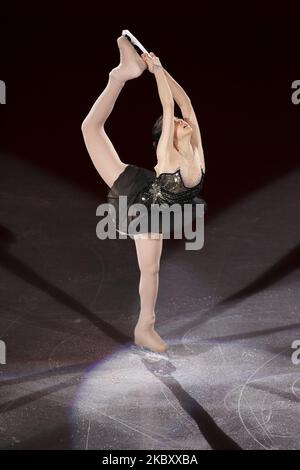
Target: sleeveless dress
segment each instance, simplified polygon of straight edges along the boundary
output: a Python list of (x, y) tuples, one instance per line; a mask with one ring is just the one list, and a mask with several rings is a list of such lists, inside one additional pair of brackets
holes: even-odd
[[(198, 196), (204, 185), (204, 172), (201, 168), (202, 176), (199, 183), (191, 187), (186, 187), (183, 181), (180, 169), (173, 172), (163, 172), (158, 177), (154, 171), (132, 164), (128, 164), (124, 170), (115, 181), (113, 185), (109, 190), (106, 196), (107, 202), (110, 203), (110, 207), (108, 216), (115, 228), (119, 233), (130, 235), (127, 228), (132, 221), (136, 217), (130, 210), (132, 204), (143, 204), (146, 209), (148, 222), (146, 229), (140, 228), (139, 233), (155, 232), (156, 233), (166, 233), (160, 222), (159, 228), (151, 229), (151, 209), (154, 205), (160, 208), (160, 212), (163, 213), (163, 208), (167, 209), (172, 205), (172, 207), (183, 207), (184, 204), (190, 204), (193, 211), (193, 221), (195, 217), (195, 207), (199, 204), (203, 204), (203, 213), (206, 213), (208, 209), (206, 201)], [(120, 196), (127, 196), (126, 203), (123, 203), (120, 211)], [(167, 231), (173, 232), (175, 227), (173, 218), (171, 216), (171, 225)], [(180, 206), (173, 206), (173, 204), (177, 204)]]

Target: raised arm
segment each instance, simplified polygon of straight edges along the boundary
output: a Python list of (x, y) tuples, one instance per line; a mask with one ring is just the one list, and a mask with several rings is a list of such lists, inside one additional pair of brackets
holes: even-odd
[(161, 135), (157, 147), (156, 152), (158, 161), (162, 157), (164, 157), (171, 153), (173, 147), (174, 127), (174, 102), (173, 97), (166, 75), (158, 57), (151, 53), (152, 58), (149, 58), (146, 53), (142, 55), (148, 65), (150, 71), (154, 74), (156, 81), (159, 95), (163, 110), (162, 129)]
[(188, 95), (183, 88), (170, 74), (166, 69), (167, 68), (163, 67), (164, 72), (166, 76), (168, 82), (173, 98), (177, 104), (180, 108), (190, 104), (190, 99)]
[(199, 152), (203, 154), (202, 142), (200, 130), (195, 112), (191, 102), (191, 100), (185, 91), (173, 77), (169, 73), (164, 67), (164, 72), (166, 76), (173, 98), (178, 105), (181, 111), (183, 117), (190, 125), (193, 129), (193, 133), (191, 137), (191, 145), (195, 148), (199, 150)]

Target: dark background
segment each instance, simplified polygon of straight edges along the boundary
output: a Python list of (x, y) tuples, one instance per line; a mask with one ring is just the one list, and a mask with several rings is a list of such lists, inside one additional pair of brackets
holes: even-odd
[[(183, 450), (195, 443), (201, 449), (236, 448), (236, 443), (246, 450), (264, 448), (299, 448), (299, 369), (291, 363), (291, 343), (300, 338), (299, 243), (299, 136), (300, 106), (293, 105), (291, 83), (299, 78), (299, 11), (289, 2), (246, 3), (181, 1), (137, 3), (105, 1), (92, 2), (23, 2), (0, 5), (0, 78), (7, 84), (7, 104), (0, 107), (0, 337), (7, 345), (7, 364), (0, 368), (0, 449), (36, 449), (105, 448), (136, 449), (148, 446), (171, 449), (178, 442)], [(166, 68), (189, 94), (201, 127), (206, 167), (203, 196), (207, 202), (204, 250), (183, 250), (183, 240), (166, 240), (157, 305), (158, 332), (170, 338), (174, 353), (168, 361), (128, 362), (139, 305), (138, 286), (139, 270), (133, 241), (99, 240), (96, 235), (96, 209), (108, 189), (95, 169), (85, 147), (80, 125), (107, 83), (109, 71), (119, 63), (117, 39), (123, 29), (130, 29), (148, 50), (156, 53)], [(162, 111), (154, 76), (146, 70), (142, 76), (126, 84), (105, 127), (122, 160), (152, 169), (156, 162), (151, 140), (151, 126)], [(133, 380), (137, 393), (131, 393)]]
[[(109, 71), (120, 62), (116, 40), (123, 29), (129, 29), (148, 50), (156, 53), (167, 70), (183, 87), (191, 98), (200, 124), (206, 163), (206, 180), (204, 194), (214, 212), (248, 192), (294, 169), (299, 165), (299, 129), (300, 107), (292, 104), (291, 97), (291, 83), (299, 77), (299, 11), (292, 4), (278, 7), (272, 3), (235, 5), (224, 2), (210, 4), (184, 1), (164, 4), (157, 2), (143, 4), (103, 2), (77, 4), (64, 2), (47, 4), (35, 2), (15, 4), (10, 10), (2, 8), (1, 31), (1, 78), (7, 84), (7, 104), (0, 108), (1, 150), (33, 163), (100, 194), (104, 194), (107, 188), (94, 168), (86, 150), (81, 133), (81, 123), (96, 99), (106, 85)], [(106, 129), (123, 161), (151, 168), (157, 163), (151, 144), (151, 128), (155, 120), (162, 112), (154, 76), (146, 70), (141, 77), (127, 82), (107, 123)]]

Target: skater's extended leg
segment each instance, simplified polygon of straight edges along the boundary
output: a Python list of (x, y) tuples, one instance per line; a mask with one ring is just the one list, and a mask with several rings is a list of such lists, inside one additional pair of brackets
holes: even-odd
[(117, 39), (120, 55), (120, 61), (119, 65), (110, 71), (108, 81), (106, 87), (97, 99), (83, 122), (81, 127), (84, 139), (87, 149), (95, 167), (106, 184), (111, 187), (116, 179), (128, 164), (122, 162), (111, 141), (107, 135), (104, 128), (105, 123), (112, 111), (119, 95), (127, 80), (134, 78), (140, 75), (147, 67), (145, 63), (127, 39), (122, 36)]

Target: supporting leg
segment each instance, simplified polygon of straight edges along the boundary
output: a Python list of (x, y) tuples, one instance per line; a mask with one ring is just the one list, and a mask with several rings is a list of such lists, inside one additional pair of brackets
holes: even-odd
[(160, 260), (162, 249), (163, 237), (158, 237), (154, 239), (136, 236), (135, 239), (140, 275), (139, 291), (140, 297), (140, 313), (138, 321), (134, 331), (135, 343), (140, 346), (144, 346), (156, 352), (164, 352), (168, 349), (168, 345), (159, 335), (154, 329), (155, 317), (155, 306), (158, 293)]

